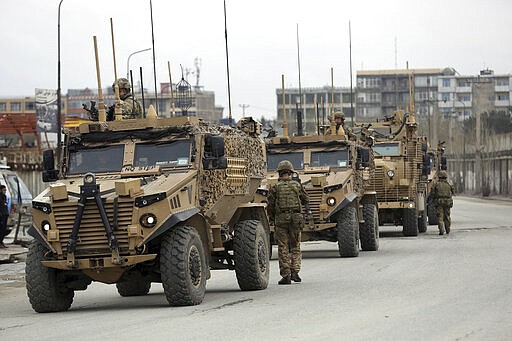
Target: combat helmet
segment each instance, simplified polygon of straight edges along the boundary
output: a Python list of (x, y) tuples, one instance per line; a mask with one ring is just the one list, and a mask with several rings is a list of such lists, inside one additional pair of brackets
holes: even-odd
[(442, 169), (439, 173), (438, 177), (441, 179), (444, 179), (442, 178), (446, 179), (447, 177), (447, 172), (443, 170)]
[[(131, 88), (130, 83), (127, 78), (118, 78), (117, 82), (119, 89), (125, 89), (129, 94)], [(114, 89), (115, 85), (115, 81), (112, 85), (112, 89)]]
[(336, 119), (338, 118), (345, 119), (345, 114), (341, 111), (337, 111), (336, 113), (335, 111), (334, 118)]
[(279, 173), (282, 172), (287, 171), (292, 172), (294, 171), (293, 166), (293, 165), (290, 161), (286, 160), (282, 160), (278, 165), (277, 170)]

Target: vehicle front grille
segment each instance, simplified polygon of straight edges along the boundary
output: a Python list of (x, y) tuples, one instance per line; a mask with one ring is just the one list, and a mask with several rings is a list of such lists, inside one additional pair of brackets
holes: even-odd
[(380, 166), (376, 166), (375, 175), (372, 181), (372, 185), (373, 189), (377, 192), (377, 200), (381, 202), (394, 202), (408, 200), (403, 198), (409, 198), (410, 194), (410, 190), (409, 186), (398, 185), (398, 180), (400, 176), (404, 176), (401, 174), (395, 174), (395, 179), (396, 184), (392, 186), (386, 186), (386, 182), (390, 180), (384, 171), (384, 167)]
[(319, 220), (320, 218), (320, 205), (322, 201), (323, 189), (324, 188), (308, 188), (310, 189), (306, 189), (306, 191), (309, 197), (309, 202), (310, 208), (312, 211), (315, 221)]
[[(88, 201), (85, 207), (79, 230), (75, 255), (80, 256), (110, 254), (105, 231), (97, 205), (94, 201)], [(105, 209), (114, 234), (118, 241), (121, 252), (125, 252), (129, 249), (127, 226), (132, 223), (133, 205), (133, 201), (123, 201), (119, 200), (118, 204), (117, 223), (117, 227), (113, 226), (114, 220), (114, 203), (110, 202), (104, 203)], [(67, 246), (72, 230), (76, 215), (77, 207), (77, 202), (67, 202), (63, 203), (55, 203), (53, 208), (63, 254), (67, 254)]]

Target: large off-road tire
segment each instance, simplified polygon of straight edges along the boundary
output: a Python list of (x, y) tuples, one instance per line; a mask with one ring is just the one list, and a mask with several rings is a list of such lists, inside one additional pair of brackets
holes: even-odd
[(363, 213), (364, 223), (360, 224), (360, 228), (359, 231), (360, 235), (361, 249), (364, 251), (377, 251), (379, 247), (379, 232), (378, 228), (379, 224), (378, 219), (378, 212), (377, 208), (375, 204), (364, 204), (363, 207)]
[(419, 231), (418, 228), (418, 216), (417, 209), (415, 208), (406, 208), (405, 210), (404, 208), (403, 221), (403, 235), (406, 236), (418, 236)]
[(171, 306), (184, 306), (197, 305), (201, 303), (205, 295), (206, 287), (207, 268), (205, 254), (199, 234), (194, 228), (187, 226), (177, 226), (166, 233), (162, 240), (160, 251), (160, 265), (161, 277), (165, 295), (168, 301)]
[(341, 257), (357, 257), (359, 254), (359, 229), (356, 209), (353, 204), (350, 204), (339, 211), (337, 218), (337, 227), (338, 243), (339, 253)]
[(143, 279), (135, 280), (116, 283), (117, 290), (120, 295), (124, 297), (135, 296), (142, 296), (148, 294), (150, 290), (151, 286), (151, 282)]
[(49, 251), (41, 244), (37, 241), (33, 241), (29, 246), (26, 262), (26, 285), (28, 297), (33, 309), (37, 312), (41, 313), (65, 311), (69, 309), (73, 301), (74, 295), (74, 291), (63, 286), (58, 279), (58, 270), (43, 266), (41, 262), (44, 260), (44, 254)]
[(243, 291), (264, 289), (268, 286), (269, 278), (269, 269), (270, 265), (269, 261), (270, 253), (269, 237), (261, 222), (257, 220), (245, 220), (237, 223), (234, 228), (234, 234), (233, 247), (235, 271), (239, 287)]
[(436, 206), (435, 205), (432, 200), (428, 200), (427, 206), (428, 224), (431, 225), (438, 225), (437, 210)]

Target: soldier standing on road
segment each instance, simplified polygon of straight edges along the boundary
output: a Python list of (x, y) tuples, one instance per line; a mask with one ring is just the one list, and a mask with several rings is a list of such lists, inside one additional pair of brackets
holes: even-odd
[(454, 189), (452, 185), (447, 181), (447, 175), (446, 171), (442, 170), (439, 173), (439, 181), (435, 186), (433, 190), (433, 199), (437, 209), (438, 224), (439, 230), (439, 235), (443, 235), (446, 230), (446, 234), (450, 234), (451, 219), (450, 214), (450, 210), (453, 205), (453, 201), (452, 196), (454, 193)]
[(3, 242), (3, 240), (6, 234), (7, 230), (7, 222), (9, 214), (8, 207), (8, 205), (6, 193), (7, 190), (5, 185), (0, 185), (0, 248), (7, 248)]
[[(131, 94), (131, 89), (130, 82), (125, 78), (119, 78), (117, 81), (119, 89), (119, 95), (121, 102), (123, 119), (138, 119), (142, 118), (142, 110), (140, 105), (136, 98)], [(111, 86), (114, 90), (115, 83)]]
[(279, 174), (279, 179), (277, 184), (271, 187), (268, 197), (268, 204), (267, 208), (270, 220), (275, 222), (275, 234), (278, 245), (279, 263), (281, 279), (278, 283), (279, 285), (290, 284), (292, 280), (295, 282), (302, 282), (299, 273), (301, 266), (301, 253), (300, 248), (301, 234), (301, 230), (304, 226), (304, 218), (302, 214), (302, 205), (305, 205), (309, 220), (312, 215), (308, 205), (309, 199), (307, 194), (302, 186), (298, 181), (292, 180), (293, 166), (290, 161), (284, 160), (279, 163), (277, 170)]

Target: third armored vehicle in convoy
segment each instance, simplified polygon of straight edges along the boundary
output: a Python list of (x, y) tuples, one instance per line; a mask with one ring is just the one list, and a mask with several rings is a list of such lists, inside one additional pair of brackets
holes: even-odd
[[(371, 127), (375, 141), (373, 148), (375, 155), (375, 176), (372, 180), (371, 187), (376, 191), (379, 211), (378, 215), (380, 224), (388, 224), (403, 225), (403, 235), (408, 236), (416, 236), (420, 232), (425, 232), (427, 228), (427, 216), (426, 205), (427, 193), (428, 159), (426, 158), (427, 146), (427, 138), (417, 135), (417, 125), (413, 115), (407, 114), (402, 111), (396, 111), (392, 117), (388, 117), (383, 121), (371, 123)], [(357, 125), (367, 127), (366, 123)]]
[(363, 251), (377, 251), (379, 244), (376, 193), (368, 187), (373, 170), (373, 154), (370, 148), (348, 140), (345, 135), (329, 135), (309, 136), (273, 137), (267, 144), (267, 166), (268, 172), (265, 184), (257, 190), (256, 202), (265, 202), (270, 187), (277, 182), (278, 177), (276, 169), (280, 161), (287, 160), (293, 164), (295, 173), (295, 179), (301, 182), (309, 196), (312, 219), (307, 222), (302, 232), (302, 241), (326, 240), (338, 243), (340, 257), (354, 257), (359, 255), (359, 239)]
[(107, 122), (91, 122), (66, 130), (59, 165), (56, 169), (52, 150), (44, 151), (44, 178), (50, 186), (33, 199), (33, 226), (30, 233), (37, 239), (29, 248), (26, 272), (27, 292), (33, 309), (39, 312), (64, 311), (71, 306), (75, 290), (85, 290), (92, 281), (115, 284), (121, 296), (146, 295), (152, 282), (161, 282), (169, 305), (194, 305), (202, 302), (210, 269), (234, 269), (241, 290), (256, 290), (267, 288), (269, 276), (269, 225), (263, 204), (250, 203), (265, 174), (265, 151), (263, 141), (259, 137), (259, 124), (246, 117), (236, 128), (205, 123), (193, 117), (156, 118), (154, 114), (145, 119), (118, 120)]

